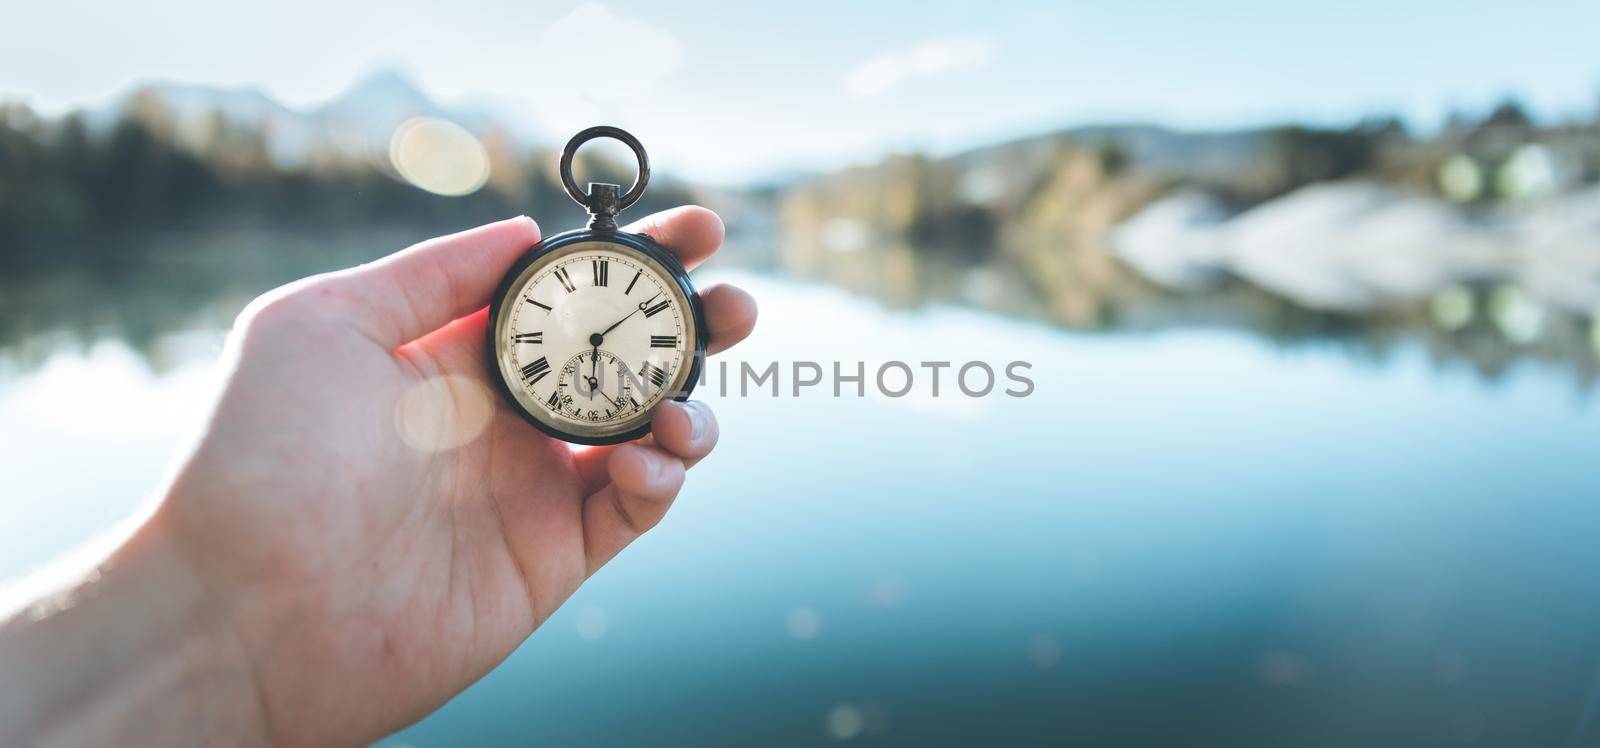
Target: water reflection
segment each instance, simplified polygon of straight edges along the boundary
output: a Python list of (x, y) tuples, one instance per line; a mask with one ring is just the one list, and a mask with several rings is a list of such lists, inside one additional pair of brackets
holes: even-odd
[[(1600, 596), (1587, 571), (1600, 566), (1592, 448), (1600, 429), (1597, 406), (1571, 394), (1570, 368), (1501, 365), (1494, 389), (1452, 362), (1477, 361), (1403, 326), (1286, 325), (1265, 299), (1228, 304), (1151, 294), (1143, 306), (1119, 299), (1094, 331), (1063, 330), (1055, 304), (998, 261), (967, 272), (953, 259), (920, 261), (864, 246), (834, 287), (710, 269), (701, 281), (736, 280), (762, 299), (764, 323), (732, 361), (1029, 359), (1039, 386), (1031, 398), (740, 397), (707, 391), (726, 435), (665, 523), (596, 577), (501, 667), (436, 714), (385, 743), (423, 745), (536, 743), (585, 745), (819, 743), (935, 745), (1140, 742), (1193, 744), (1414, 743), (1556, 744), (1595, 737), (1582, 716), (1600, 658)], [(418, 237), (353, 235), (318, 242), (232, 237), (224, 262), (188, 260), (5, 282), (7, 367), (0, 367), (0, 433), (26, 435), (0, 454), (0, 469), (18, 489), (0, 508), (0, 569), (9, 577), (124, 515), (152, 488), (210, 381), (219, 331), (253, 293), (295, 276), (363, 260)]]
[(1370, 313), (1317, 311), (1237, 279), (1192, 292), (1169, 291), (1144, 282), (1127, 269), (1113, 266), (1103, 272), (1117, 279), (1094, 285), (1079, 285), (1067, 278), (1047, 283), (1021, 265), (995, 257), (978, 263), (920, 252), (909, 245), (892, 243), (803, 259), (789, 256), (787, 263), (794, 274), (851, 290), (893, 309), (916, 309), (931, 305), (952, 304), (1034, 320), (1069, 329), (1105, 333), (1146, 333), (1169, 329), (1216, 328), (1248, 332), (1280, 346), (1333, 342), (1358, 359), (1381, 362), (1397, 349), (1420, 344), (1439, 368), (1467, 367), (1491, 382), (1499, 379), (1519, 360), (1535, 361), (1569, 371), (1580, 388), (1588, 389), (1600, 374), (1600, 348), (1593, 343), (1600, 331), (1588, 317), (1555, 313), (1533, 304), (1513, 286), (1456, 286), (1427, 305)]
[(185, 330), (224, 330), (249, 300), (271, 288), (305, 276), (371, 260), (426, 237), (421, 231), (367, 229), (300, 233), (247, 231), (183, 232), (136, 232), (122, 236), (60, 241), (46, 249), (7, 256), (7, 272), (0, 274), (0, 355), (28, 368), (39, 365), (61, 347), (85, 348), (103, 339), (121, 340), (145, 356), (159, 372), (174, 364), (156, 344), (164, 335)]
[[(1246, 331), (1283, 346), (1332, 341), (1357, 359), (1382, 362), (1394, 350), (1419, 343), (1438, 367), (1465, 366), (1493, 382), (1523, 359), (1569, 370), (1580, 387), (1587, 389), (1600, 373), (1600, 329), (1584, 317), (1554, 313), (1509, 286), (1451, 286), (1420, 307), (1373, 313), (1340, 313), (1312, 310), (1243, 282), (1222, 283), (1200, 291), (1181, 293), (1157, 288), (1115, 264), (1102, 271), (1116, 279), (1083, 286), (1069, 281), (1044, 282), (1025, 265), (985, 251), (958, 256), (895, 242), (853, 245), (849, 251), (797, 252), (791, 246), (769, 260), (770, 237), (734, 234), (731, 248), (710, 267), (762, 267), (844, 288), (893, 310), (955, 305), (1099, 333), (1147, 333), (1166, 329), (1217, 328)], [(93, 251), (67, 242), (53, 252), (20, 255), (24, 261), (0, 278), (0, 354), (27, 367), (36, 365), (59, 345), (84, 345), (108, 337), (126, 341), (160, 369), (169, 364), (151, 344), (164, 333), (192, 329), (225, 329), (242, 305), (261, 292), (305, 275), (361, 263), (426, 237), (427, 231), (411, 229), (287, 233), (254, 231), (145, 233), (93, 240)], [(127, 247), (126, 252), (104, 251), (106, 245)]]
[[(956, 349), (974, 356), (1027, 355), (1043, 373), (1035, 398), (982, 400), (969, 412), (927, 409), (894, 399), (712, 398), (729, 436), (661, 530), (593, 580), (558, 618), (575, 622), (586, 605), (605, 608), (618, 623), (592, 648), (572, 636), (537, 636), (482, 684), (395, 740), (404, 742), (513, 741), (600, 744), (811, 744), (837, 741), (927, 745), (1082, 743), (1236, 744), (1562, 742), (1575, 731), (1599, 654), (1600, 601), (1584, 571), (1600, 561), (1588, 540), (1600, 483), (1586, 466), (1600, 411), (1572, 400), (1560, 375), (1522, 367), (1491, 392), (1460, 372), (1437, 374), (1418, 345), (1397, 345), (1380, 368), (1356, 363), (1334, 346), (1307, 341), (1288, 357), (1235, 333), (1209, 329), (1134, 336), (1074, 334), (945, 308), (893, 313), (830, 289), (740, 277), (763, 301), (768, 320), (739, 358), (808, 358), (838, 345), (794, 333), (852, 319), (848, 356)], [(618, 709), (632, 715), (626, 723), (598, 725)]]

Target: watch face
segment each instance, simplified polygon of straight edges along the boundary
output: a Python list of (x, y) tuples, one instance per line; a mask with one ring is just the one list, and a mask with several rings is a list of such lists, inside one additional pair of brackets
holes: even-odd
[(518, 405), (540, 423), (581, 441), (599, 441), (636, 431), (648, 422), (648, 411), (663, 398), (684, 389), (697, 343), (693, 309), (682, 287), (664, 266), (641, 252), (611, 241), (578, 241), (545, 252), (514, 277), (499, 300), (492, 333), (498, 371)]

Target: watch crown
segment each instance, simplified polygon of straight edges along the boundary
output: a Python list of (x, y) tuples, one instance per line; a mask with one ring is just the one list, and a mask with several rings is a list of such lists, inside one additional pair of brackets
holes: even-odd
[(588, 194), (587, 207), (590, 213), (589, 229), (616, 229), (615, 215), (621, 210), (621, 199), (620, 186), (615, 184), (590, 182), (588, 186)]

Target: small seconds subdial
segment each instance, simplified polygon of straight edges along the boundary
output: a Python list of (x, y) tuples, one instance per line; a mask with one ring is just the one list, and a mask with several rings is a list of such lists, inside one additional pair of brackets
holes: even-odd
[(523, 271), (500, 301), (507, 309), (495, 331), (501, 370), (518, 401), (537, 419), (580, 435), (616, 431), (648, 422), (648, 410), (682, 386), (689, 372), (696, 329), (688, 312), (688, 298), (677, 281), (649, 258), (619, 251), (602, 242), (580, 242), (542, 256)]
[(572, 419), (595, 422), (610, 421), (629, 416), (640, 409), (641, 404), (636, 396), (638, 381), (636, 376), (630, 376), (625, 364), (607, 350), (596, 350), (578, 354), (567, 361), (560, 371), (555, 390), (547, 403), (553, 411)]

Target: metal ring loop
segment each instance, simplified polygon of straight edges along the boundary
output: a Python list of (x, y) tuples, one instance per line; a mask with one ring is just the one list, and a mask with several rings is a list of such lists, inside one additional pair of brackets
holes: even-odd
[(650, 175), (648, 159), (642, 144), (631, 134), (619, 128), (611, 126), (594, 126), (581, 131), (571, 138), (562, 151), (559, 168), (560, 178), (567, 193), (576, 201), (593, 212), (590, 196), (579, 188), (572, 175), (572, 162), (579, 148), (590, 140), (606, 137), (614, 139), (627, 145), (637, 157), (638, 173), (631, 188), (621, 197), (617, 210), (627, 209), (642, 196)]

